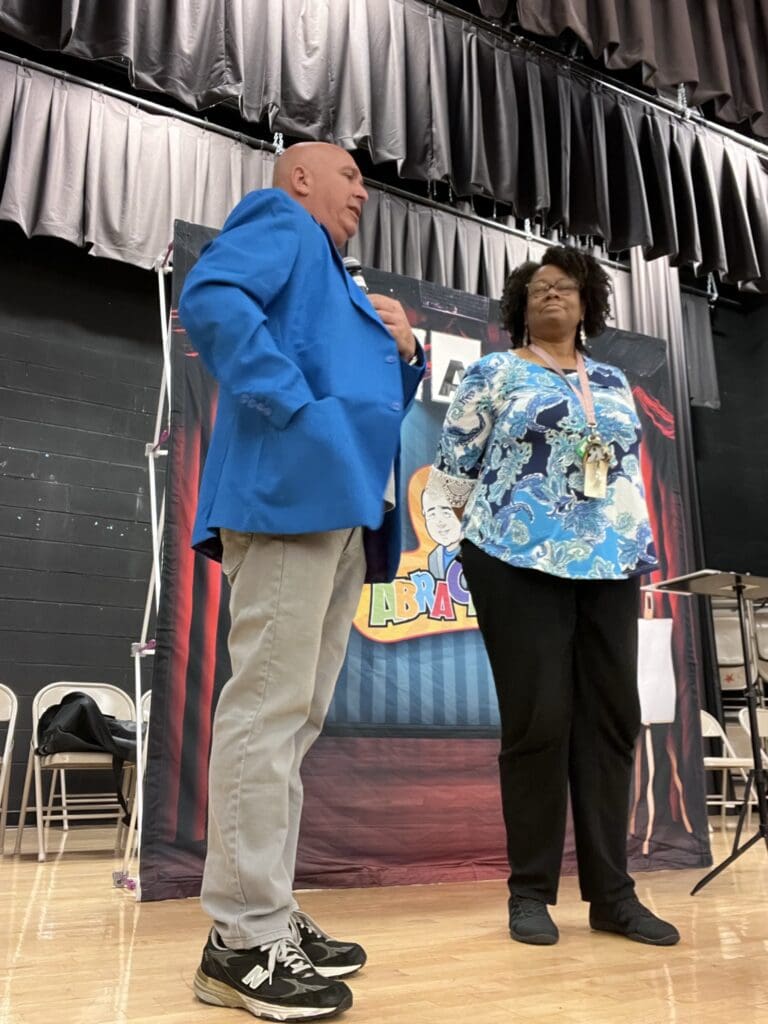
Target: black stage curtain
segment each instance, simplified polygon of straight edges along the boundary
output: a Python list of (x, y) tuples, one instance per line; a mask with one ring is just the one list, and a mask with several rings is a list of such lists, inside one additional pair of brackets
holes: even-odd
[[(602, 58), (608, 68), (625, 69), (642, 63), (645, 81), (662, 93), (685, 83), (691, 106), (714, 100), (716, 112), (725, 122), (749, 122), (757, 135), (768, 135), (768, 0), (578, 0), (517, 0), (518, 21), (524, 29), (540, 35), (556, 37), (568, 29), (581, 39), (595, 58)], [(481, 0), (480, 9), (487, 17), (499, 17), (509, 5), (492, 0)]]
[(698, 273), (719, 272), (728, 282), (752, 281), (768, 292), (768, 162), (758, 153), (706, 128), (572, 74), (570, 67), (524, 50), (494, 32), (415, 0), (334, 0), (334, 4), (307, 5), (301, 0), (214, 0), (202, 6), (197, 0), (174, 0), (163, 5), (142, 0), (106, 5), (89, 0), (54, 5), (32, 0), (4, 0), (0, 12), (0, 29), (27, 41), (89, 58), (121, 56), (128, 60), (135, 85), (162, 90), (197, 108), (228, 100), (238, 102), (245, 119), (268, 120), (273, 128), (298, 137), (334, 140), (347, 147), (368, 147), (375, 161), (395, 161), (403, 178), (448, 181), (458, 195), (486, 194), (510, 205), (518, 218), (540, 218), (546, 229), (560, 227), (568, 234), (601, 236), (611, 252), (641, 245), (649, 258), (668, 254), (676, 265), (692, 265)]

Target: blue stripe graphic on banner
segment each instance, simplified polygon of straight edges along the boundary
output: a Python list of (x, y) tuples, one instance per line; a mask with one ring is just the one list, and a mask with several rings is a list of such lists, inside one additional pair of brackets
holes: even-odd
[(350, 726), (422, 726), (455, 730), (464, 727), (494, 728), (498, 722), (498, 713), (490, 669), (480, 635), (475, 631), (423, 638), (395, 644), (380, 644), (367, 640), (353, 629), (346, 658), (328, 717), (328, 724)]

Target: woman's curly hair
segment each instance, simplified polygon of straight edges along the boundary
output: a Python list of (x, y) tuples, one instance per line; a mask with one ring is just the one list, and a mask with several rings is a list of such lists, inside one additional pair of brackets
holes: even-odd
[[(527, 302), (527, 287), (533, 275), (542, 265), (555, 265), (579, 284), (580, 295), (585, 304), (584, 323), (585, 334), (590, 338), (604, 331), (606, 319), (610, 314), (610, 302), (611, 280), (595, 258), (571, 246), (550, 246), (544, 253), (540, 263), (529, 261), (523, 263), (513, 270), (507, 278), (501, 300), (501, 320), (503, 327), (509, 332), (514, 348), (523, 347), (525, 334), (525, 313)], [(584, 348), (577, 333), (576, 348)]]

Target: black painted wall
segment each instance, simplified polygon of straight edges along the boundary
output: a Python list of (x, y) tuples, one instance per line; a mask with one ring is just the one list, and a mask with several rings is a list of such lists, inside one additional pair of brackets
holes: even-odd
[(130, 644), (139, 638), (151, 561), (148, 486), (144, 445), (152, 439), (161, 367), (156, 281), (153, 274), (115, 262), (95, 259), (70, 244), (52, 239), (27, 239), (16, 226), (0, 222), (0, 679), (20, 696), (20, 710), (9, 806), (18, 808), (29, 742), (32, 695), (44, 684), (58, 680), (103, 681), (134, 689)]
[(720, 410), (692, 408), (692, 416), (697, 473), (707, 567), (752, 573), (768, 576), (768, 299), (742, 312), (728, 308), (718, 308), (713, 324), (713, 336), (721, 402)]

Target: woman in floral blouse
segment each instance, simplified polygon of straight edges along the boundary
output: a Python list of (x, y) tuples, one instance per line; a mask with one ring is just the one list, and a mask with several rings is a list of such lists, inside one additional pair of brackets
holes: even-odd
[(626, 838), (633, 749), (640, 724), (636, 674), (639, 577), (657, 565), (640, 472), (640, 426), (627, 380), (619, 368), (593, 360), (585, 353), (585, 339), (603, 331), (609, 310), (609, 280), (595, 259), (567, 246), (547, 248), (541, 263), (525, 262), (509, 275), (502, 300), (502, 321), (512, 337), (512, 351), (487, 355), (468, 368), (447, 415), (430, 485), (441, 487), (462, 520), (462, 560), (493, 671), (501, 717), (500, 781), (510, 866), (509, 928), (513, 939), (534, 944), (554, 944), (559, 934), (546, 905), (556, 903), (570, 785), (581, 893), (590, 904), (590, 927), (654, 945), (672, 945), (680, 939), (676, 928), (652, 914), (636, 898), (626, 863)]

